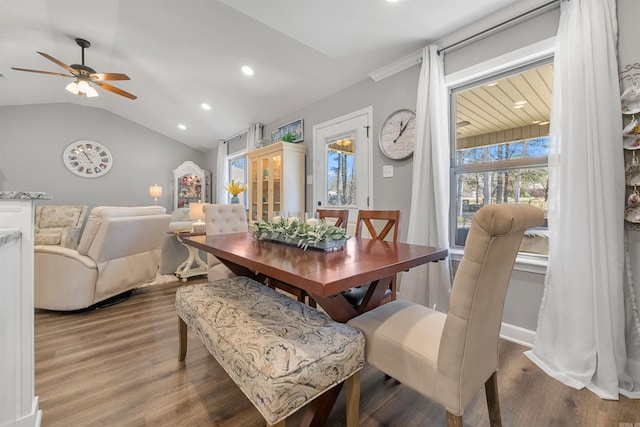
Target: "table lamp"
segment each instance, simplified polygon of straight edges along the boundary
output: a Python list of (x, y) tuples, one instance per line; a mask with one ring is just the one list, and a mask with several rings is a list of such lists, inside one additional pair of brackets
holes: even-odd
[(197, 202), (193, 202), (189, 204), (189, 218), (192, 220), (196, 220), (192, 225), (192, 231), (195, 233), (206, 233), (206, 225), (204, 221), (205, 215), (203, 209), (205, 203)]
[(163, 196), (162, 195), (162, 187), (156, 184), (155, 184), (149, 187), (149, 196), (153, 198), (154, 198), (154, 204), (157, 205), (158, 196), (159, 197)]

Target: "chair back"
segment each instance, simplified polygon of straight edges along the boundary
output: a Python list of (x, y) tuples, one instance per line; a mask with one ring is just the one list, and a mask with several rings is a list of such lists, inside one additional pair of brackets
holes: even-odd
[(345, 209), (344, 210), (330, 209), (317, 209), (316, 211), (320, 219), (331, 219), (335, 218), (336, 220), (334, 226), (343, 228), (347, 230), (349, 210)]
[(466, 243), (463, 256), (455, 276), (450, 298), (450, 305), (440, 343), (438, 358), (438, 370), (449, 378), (458, 378), (462, 402), (467, 402), (487, 380), (498, 368), (498, 355), (499, 335), (505, 298), (511, 274), (524, 232), (528, 228), (538, 226), (543, 220), (543, 211), (530, 205), (512, 204), (497, 204), (482, 207), (474, 217)]
[(161, 248), (171, 216), (165, 213), (165, 208), (160, 206), (128, 207), (116, 207), (102, 206), (93, 208), (90, 214), (77, 251), (81, 255), (86, 255), (95, 262), (98, 272), (95, 288), (94, 302), (101, 301), (144, 283), (153, 281), (157, 273), (160, 260)]
[(391, 240), (387, 238), (388, 234), (392, 231), (391, 239), (394, 243), (398, 241), (400, 214), (400, 210), (359, 210), (357, 219), (355, 237), (363, 237), (363, 224), (368, 231), (372, 239), (377, 240)]
[(245, 207), (241, 204), (204, 204), (203, 211), (205, 215), (206, 231), (206, 235), (224, 234), (238, 232), (248, 232), (248, 225)]
[[(248, 232), (248, 225), (246, 211), (244, 205), (240, 204), (204, 204), (203, 211), (205, 215), (206, 231), (206, 235), (215, 235), (239, 232)], [(207, 254), (208, 274), (209, 282), (232, 276), (232, 273), (222, 264), (220, 260), (213, 255), (209, 253)]]

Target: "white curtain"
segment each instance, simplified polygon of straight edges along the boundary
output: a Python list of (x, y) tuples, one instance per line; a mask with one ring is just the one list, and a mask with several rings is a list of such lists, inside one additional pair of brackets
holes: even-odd
[(228, 143), (225, 141), (220, 141), (218, 148), (217, 161), (217, 203), (221, 204), (228, 203), (228, 193), (225, 189), (226, 184), (228, 179), (228, 164), (227, 153)]
[(621, 110), (617, 74), (616, 43), (617, 35), (616, 0), (563, 0), (555, 54), (549, 166), (549, 260), (544, 293), (540, 309), (535, 345), (526, 355), (551, 376), (574, 388), (586, 387), (603, 399), (617, 399), (620, 392), (630, 397), (640, 397), (640, 378), (629, 376), (629, 362), (633, 362), (627, 353), (625, 327), (632, 314), (625, 310), (623, 217), (624, 189)]
[(248, 126), (247, 141), (247, 147), (246, 151), (247, 153), (253, 150), (261, 147), (263, 143), (263, 125), (260, 123), (253, 123)]
[[(449, 209), (450, 183), (449, 178), (448, 91), (445, 83), (443, 61), (437, 52), (437, 46), (431, 45), (423, 49), (423, 60), (419, 81), (416, 112), (416, 143), (413, 160), (413, 178), (411, 204), (407, 243), (449, 248)], [(399, 297), (446, 312), (448, 308), (449, 295), (451, 286), (450, 264), (448, 259), (414, 268), (402, 275)]]

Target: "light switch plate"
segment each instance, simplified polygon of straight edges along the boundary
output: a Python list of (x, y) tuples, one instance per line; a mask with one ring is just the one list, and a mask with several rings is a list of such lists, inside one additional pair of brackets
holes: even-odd
[(313, 175), (308, 175), (306, 178), (306, 184), (308, 185), (312, 185), (313, 183)]
[(393, 177), (393, 165), (387, 165), (383, 166), (383, 178), (386, 178)]

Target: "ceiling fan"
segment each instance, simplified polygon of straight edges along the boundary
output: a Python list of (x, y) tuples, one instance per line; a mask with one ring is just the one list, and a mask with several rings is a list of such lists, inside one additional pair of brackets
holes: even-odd
[(137, 96), (106, 83), (103, 81), (124, 80), (131, 80), (126, 74), (116, 73), (98, 73), (92, 68), (84, 64), (84, 49), (90, 47), (90, 42), (81, 38), (76, 38), (75, 40), (82, 50), (82, 64), (73, 64), (69, 66), (49, 55), (38, 51), (37, 53), (48, 59), (66, 70), (72, 74), (66, 74), (54, 72), (36, 70), (12, 67), (14, 70), (54, 75), (58, 76), (75, 78), (76, 80), (65, 88), (73, 93), (90, 97), (97, 96), (97, 92), (91, 87), (90, 82), (101, 88), (133, 100), (137, 98)]

